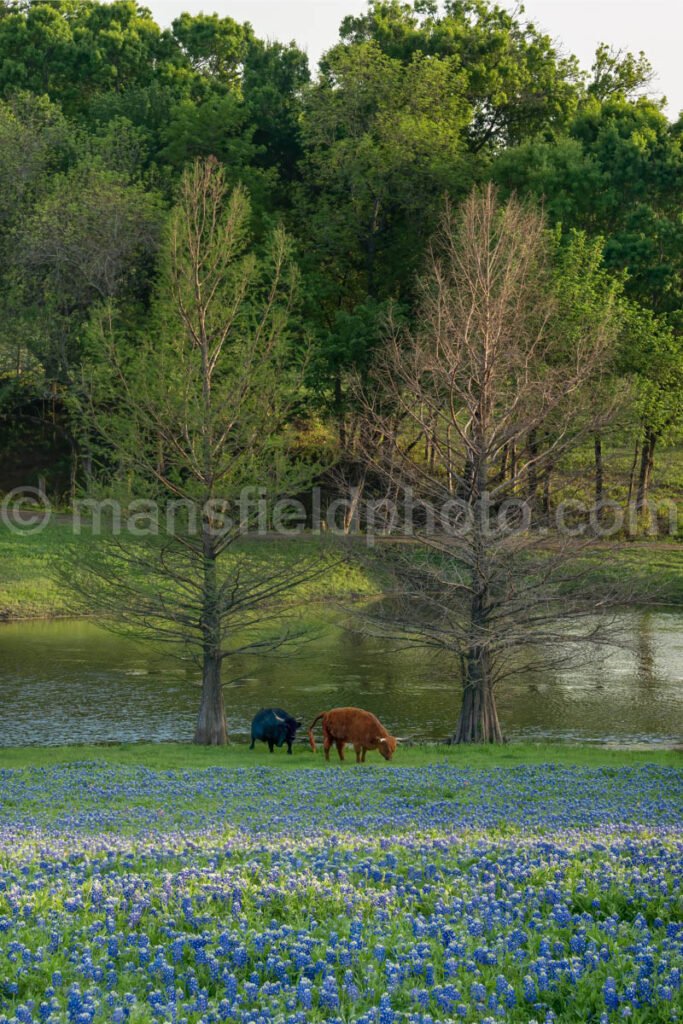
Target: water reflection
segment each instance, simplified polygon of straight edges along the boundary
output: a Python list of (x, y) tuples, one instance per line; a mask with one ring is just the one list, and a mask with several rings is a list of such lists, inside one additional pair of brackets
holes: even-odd
[[(99, 742), (185, 740), (192, 734), (198, 699), (198, 670), (150, 647), (107, 634), (90, 623), (61, 621), (3, 625), (0, 629), (0, 745)], [(309, 721), (326, 707), (355, 703), (373, 709), (398, 735), (443, 740), (453, 728), (459, 707), (457, 666), (440, 656), (414, 650), (398, 650), (380, 640), (329, 626), (294, 656), (237, 659), (226, 668), (226, 696), (232, 736), (245, 738), (252, 715), (263, 705), (282, 705)], [(605, 660), (559, 670), (547, 676), (533, 675), (510, 682), (499, 694), (500, 715), (508, 737), (531, 738), (665, 742), (679, 741), (683, 730), (683, 614), (635, 612), (626, 618), (634, 642), (631, 649), (616, 650)]]
[(646, 687), (656, 687), (657, 682), (656, 669), (656, 639), (654, 617), (651, 612), (642, 612), (636, 625), (636, 635), (637, 677), (639, 682)]

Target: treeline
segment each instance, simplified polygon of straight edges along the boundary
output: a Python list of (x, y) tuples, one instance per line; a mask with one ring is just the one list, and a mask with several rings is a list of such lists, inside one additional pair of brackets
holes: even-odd
[(533, 25), (485, 0), (370, 2), (366, 15), (345, 18), (338, 39), (314, 72), (295, 43), (265, 43), (247, 25), (213, 15), (182, 15), (163, 31), (135, 0), (0, 0), (0, 491), (43, 480), (50, 494), (69, 498), (98, 475), (101, 456), (82, 421), (82, 397), (88, 382), (104, 371), (100, 348), (102, 311), (117, 318), (117, 334), (133, 351), (149, 335), (164, 248), (160, 243), (185, 169), (197, 158), (213, 156), (224, 166), (227, 186), (243, 185), (251, 200), (250, 232), (263, 259), (274, 227), (285, 225), (301, 276), (289, 333), (293, 356), (306, 349), (306, 375), (294, 416), (301, 448), (327, 447), (340, 466), (339, 479), (353, 483), (360, 443), (351, 380), (367, 374), (389, 318), (412, 328), (419, 309), (416, 282), (447, 194), (456, 205), (476, 186), (493, 181), (503, 199), (514, 193), (541, 203), (572, 282), (571, 260), (578, 260), (593, 292), (575, 296), (576, 318), (608, 293), (619, 307), (620, 338), (603, 375), (602, 403), (628, 393), (607, 437), (595, 434), (591, 474), (597, 500), (604, 498), (611, 451), (629, 449), (629, 498), (645, 505), (659, 447), (676, 442), (683, 422), (683, 120), (670, 124), (661, 102), (648, 95), (653, 75), (646, 58), (600, 48), (588, 75)]

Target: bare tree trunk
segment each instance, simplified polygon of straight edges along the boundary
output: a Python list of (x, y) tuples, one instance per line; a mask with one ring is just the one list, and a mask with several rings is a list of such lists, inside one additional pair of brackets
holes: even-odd
[(506, 444), (502, 450), (500, 463), (499, 482), (501, 483), (505, 483), (508, 477), (508, 465), (510, 458), (510, 445)]
[(366, 476), (365, 471), (356, 486), (350, 487), (350, 498), (344, 514), (344, 535), (347, 536), (354, 532), (359, 532), (360, 526), (360, 522), (359, 511), (364, 493)]
[(221, 629), (218, 608), (218, 588), (216, 556), (208, 529), (205, 533), (204, 579), (202, 624), (203, 642), (203, 670), (201, 702), (194, 739), (194, 743), (209, 746), (222, 746), (227, 744), (228, 740), (221, 675)]
[(602, 439), (600, 434), (595, 434), (594, 439), (595, 479), (595, 502), (598, 518), (601, 514), (600, 507), (604, 501), (604, 466), (602, 446)]
[(348, 443), (348, 439), (346, 425), (344, 410), (344, 400), (341, 377), (339, 371), (335, 377), (334, 388), (335, 386), (335, 408), (338, 419), (338, 423), (339, 441), (342, 452), (346, 451)]
[(514, 440), (509, 443), (509, 478), (512, 482), (516, 480), (518, 472), (517, 448)]
[[(503, 735), (498, 718), (493, 683), (493, 669), (489, 647), (480, 640), (486, 633), (491, 604), (490, 599), (488, 567), (483, 539), (475, 545), (478, 549), (472, 581), (474, 590), (470, 611), (470, 644), (463, 662), (463, 698), (458, 724), (452, 740), (453, 744), (472, 743), (503, 743)], [(475, 517), (478, 531), (483, 527), (483, 512), (481, 505)]]
[(498, 718), (493, 687), (493, 668), (488, 644), (481, 639), (487, 635), (492, 602), (490, 588), (491, 573), (487, 551), (488, 510), (483, 500), (487, 487), (489, 466), (486, 451), (486, 412), (489, 397), (485, 392), (480, 399), (481, 424), (475, 457), (476, 471), (472, 475), (472, 488), (475, 500), (474, 505), (473, 566), (471, 583), (473, 594), (470, 609), (469, 647), (464, 660), (463, 699), (459, 721), (452, 742), (456, 744), (467, 743), (503, 743), (503, 737)]
[(456, 492), (458, 497), (465, 502), (469, 502), (472, 494), (472, 484), (474, 472), (474, 466), (470, 457), (467, 457)]
[(486, 678), (486, 674), (478, 671), (472, 676), (474, 662), (470, 659), (477, 657), (475, 653), (468, 658), (468, 669), (463, 694), (463, 700), (458, 725), (452, 740), (452, 744), (479, 743), (503, 743), (504, 739), (498, 718), (493, 687)]
[(449, 422), (447, 429), (447, 464), (448, 486), (448, 491), (450, 495), (453, 495), (455, 491), (453, 464), (452, 437), (452, 424)]
[[(458, 724), (451, 741), (454, 744), (477, 743), (503, 743), (504, 739), (497, 712), (489, 651), (474, 641), (463, 660), (463, 699)], [(485, 623), (485, 609), (482, 605), (480, 594), (473, 599), (472, 619), (479, 620), (480, 629)]]
[(70, 503), (72, 510), (75, 506), (78, 483), (78, 464), (79, 458), (78, 447), (74, 439), (69, 437), (70, 447), (70, 485), (69, 489)]
[(528, 438), (527, 449), (529, 462), (527, 498), (533, 514), (535, 514), (537, 507), (538, 475), (537, 467), (538, 445), (538, 440), (536, 431), (531, 431)]
[(227, 744), (228, 740), (221, 675), (221, 658), (213, 650), (206, 650), (204, 656), (201, 704), (194, 739), (194, 743), (209, 746), (223, 746)]
[(549, 466), (544, 476), (543, 491), (543, 522), (545, 526), (550, 526), (552, 519), (552, 491), (551, 487), (552, 473), (552, 467)]
[(632, 502), (634, 489), (635, 489), (635, 482), (638, 459), (640, 448), (640, 444), (639, 440), (636, 440), (633, 459), (629, 476), (628, 505), (630, 507)]
[(637, 511), (642, 512), (646, 511), (647, 507), (654, 463), (654, 455), (657, 439), (657, 437), (653, 430), (647, 429), (645, 435), (642, 450), (636, 503)]

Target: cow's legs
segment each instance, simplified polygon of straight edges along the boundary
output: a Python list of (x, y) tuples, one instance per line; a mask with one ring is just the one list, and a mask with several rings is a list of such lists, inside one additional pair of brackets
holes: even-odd
[(249, 748), (250, 750), (254, 750), (255, 746), (255, 739), (252, 735), (251, 743)]
[(344, 755), (345, 741), (341, 740), (336, 740), (336, 745), (338, 752), (340, 760), (344, 762)]
[(274, 749), (274, 743), (272, 740), (268, 740), (268, 745), (270, 753), (273, 753)]
[(292, 742), (290, 741), (287, 742), (288, 751), (287, 751), (289, 755), (292, 755)]
[(329, 752), (333, 741), (332, 737), (326, 727), (323, 721), (323, 747), (326, 761), (329, 761)]
[(361, 755), (362, 753), (362, 746), (359, 744), (354, 744), (354, 748), (356, 755), (356, 763), (360, 763), (362, 759)]
[(363, 747), (362, 750), (361, 762), (365, 763), (366, 759), (367, 748)]

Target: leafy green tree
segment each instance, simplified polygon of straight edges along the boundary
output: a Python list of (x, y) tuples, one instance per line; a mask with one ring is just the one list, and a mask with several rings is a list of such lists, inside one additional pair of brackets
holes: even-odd
[[(623, 372), (636, 380), (641, 430), (637, 506), (646, 508), (657, 443), (677, 429), (683, 395), (680, 362), (683, 340), (683, 222), (680, 211), (680, 198), (683, 193), (683, 143), (678, 127), (669, 123), (658, 104), (641, 97), (632, 102), (625, 94), (646, 84), (647, 68), (625, 58), (615, 67), (602, 49), (598, 56), (597, 87), (588, 94), (565, 136), (555, 141), (533, 140), (500, 155), (492, 174), (509, 191), (542, 197), (548, 217), (566, 230), (577, 228), (604, 238), (604, 260), (608, 269), (623, 276), (626, 295), (635, 306), (620, 363)], [(605, 94), (604, 103), (596, 97)], [(611, 86), (604, 82), (611, 75)]]
[(441, 13), (439, 4), (422, 0), (407, 3), (400, 0), (371, 0), (367, 14), (345, 19), (341, 31), (342, 40), (348, 45), (374, 41), (387, 56), (408, 63), (419, 53), (432, 58), (455, 58), (464, 76), (466, 97), (473, 111), (467, 134), (469, 145), (476, 151), (485, 147), (515, 144), (542, 131), (562, 126), (577, 106), (579, 73), (575, 59), (561, 56), (551, 40), (531, 23), (521, 21), (522, 8), (515, 14), (488, 0), (447, 0)]
[(250, 43), (255, 39), (250, 24), (241, 25), (230, 17), (220, 17), (216, 14), (207, 15), (202, 13), (195, 15), (184, 13), (172, 22), (173, 35), (194, 69), (231, 88), (239, 88), (242, 71)]
[(307, 225), (302, 258), (310, 306), (323, 347), (321, 387), (333, 378), (338, 409), (347, 371), (367, 365), (372, 349), (342, 351), (347, 316), (358, 318), (371, 327), (366, 311), (392, 300), (409, 305), (428, 227), (433, 223), (444, 190), (458, 194), (474, 175), (461, 135), (471, 111), (459, 88), (458, 63), (449, 58), (437, 61), (418, 55), (408, 65), (385, 55), (373, 41), (348, 47), (340, 46), (326, 56), (322, 78), (306, 97), (302, 127), (304, 154), (298, 221)]
[(103, 302), (116, 300), (132, 321), (144, 313), (153, 273), (162, 212), (155, 196), (95, 162), (85, 162), (50, 178), (46, 188), (17, 227), (15, 252), (7, 273), (8, 288), (4, 296), (5, 328), (23, 349), (33, 365), (41, 367), (41, 391), (50, 396), (51, 419), (70, 451), (70, 491), (75, 494), (79, 465), (90, 474), (91, 440), (82, 429), (75, 404), (81, 386), (82, 366), (87, 353), (89, 326), (93, 310)]
[(10, 250), (14, 244), (13, 231), (21, 217), (49, 186), (50, 176), (65, 169), (74, 159), (77, 152), (75, 134), (59, 108), (46, 97), (37, 97), (24, 92), (15, 94), (10, 101), (0, 101), (0, 244), (4, 262), (10, 255)]
[(235, 183), (247, 174), (256, 154), (256, 148), (252, 140), (254, 129), (241, 97), (233, 92), (214, 96), (198, 102), (186, 98), (173, 107), (167, 127), (163, 131), (164, 146), (159, 153), (159, 159), (169, 163), (177, 170), (182, 170), (185, 165), (198, 157), (213, 155), (225, 162)]
[(3, 1), (4, 10), (0, 22), (0, 51), (4, 56), (0, 69), (0, 94), (22, 89), (48, 95), (60, 104), (66, 113), (81, 116), (86, 113), (93, 96), (98, 93), (122, 93), (131, 88), (149, 84), (154, 78), (159, 61), (180, 64), (182, 58), (170, 34), (161, 31), (148, 10), (133, 0), (115, 0), (110, 4), (94, 0), (51, 0), (13, 4)]
[(658, 105), (644, 98), (632, 103), (619, 94), (602, 103), (590, 97), (582, 106), (565, 137), (557, 141), (533, 140), (501, 155), (494, 166), (494, 178), (507, 189), (542, 197), (550, 219), (567, 229), (574, 228), (605, 236), (605, 257), (608, 268), (628, 272), (627, 293), (642, 305), (662, 314), (680, 309), (683, 302), (683, 225), (680, 218), (680, 197), (683, 186), (683, 147), (680, 133), (668, 121)]
[(323, 356), (316, 366), (327, 369), (317, 384), (333, 389), (335, 411), (344, 406), (345, 377), (349, 370), (366, 368), (379, 333), (380, 315), (363, 354), (354, 343), (342, 359), (346, 320), (362, 310), (397, 302), (408, 315), (413, 305), (415, 276), (445, 192), (456, 199), (465, 195), (475, 181), (486, 178), (492, 156), (502, 148), (543, 131), (561, 130), (576, 110), (580, 93), (575, 61), (561, 58), (547, 37), (498, 6), (481, 0), (446, 3), (442, 12), (436, 3), (374, 0), (364, 15), (344, 19), (340, 42), (322, 57), (319, 79), (305, 97), (302, 128), (304, 154), (299, 222), (307, 223), (302, 262)]
[(602, 102), (615, 95), (628, 99), (634, 99), (643, 94), (655, 78), (654, 69), (642, 50), (639, 55), (614, 49), (602, 43), (597, 49), (594, 63), (591, 69), (591, 78), (586, 92)]
[(141, 304), (149, 290), (161, 219), (161, 210), (154, 195), (93, 163), (85, 163), (52, 178), (50, 189), (34, 208), (23, 229), (18, 267), (27, 302), (41, 326), (36, 333), (36, 352), (51, 378), (69, 382), (77, 378), (83, 341), (82, 331), (94, 306), (110, 300)]
[(271, 500), (298, 493), (313, 471), (293, 454), (285, 428), (299, 397), (300, 374), (292, 357), (289, 335), (298, 282), (289, 240), (277, 229), (263, 258), (256, 257), (249, 242), (249, 203), (243, 189), (228, 190), (222, 169), (212, 160), (197, 163), (183, 175), (180, 197), (165, 238), (161, 277), (150, 330), (130, 343), (105, 306), (98, 341), (106, 356), (105, 368), (95, 371), (90, 416), (127, 485), (128, 498), (154, 500), (161, 516), (157, 538), (100, 539), (69, 575), (89, 601), (115, 621), (131, 623), (139, 633), (173, 643), (202, 666), (202, 690), (195, 742), (220, 746), (227, 741), (221, 670), (232, 655), (281, 646), (288, 637), (271, 623), (277, 617), (268, 604), (322, 571), (320, 555), (314, 552), (299, 563), (246, 553), (237, 542), (258, 515), (258, 503), (242, 504), (242, 495), (263, 486)]
[[(21, 92), (6, 102), (0, 101), (0, 460), (9, 473), (8, 481), (19, 484), (50, 471), (60, 472), (60, 435), (62, 419), (60, 407), (39, 356), (36, 343), (40, 333), (32, 310), (36, 305), (36, 296), (30, 292), (21, 270), (24, 228), (33, 211), (49, 192), (54, 175), (65, 172), (76, 157), (78, 146), (76, 134), (57, 106), (45, 98)], [(23, 466), (25, 475), (22, 480), (11, 474)]]
[(299, 163), (303, 154), (301, 134), (301, 111), (303, 96), (310, 80), (310, 74), (307, 56), (294, 44), (266, 43), (254, 38), (250, 43), (243, 70), (242, 93), (251, 123), (254, 127), (253, 142), (257, 148), (254, 160), (255, 165), (266, 170), (275, 169), (280, 183), (277, 198), (281, 207), (290, 207), (292, 202), (291, 184), (299, 179)]
[(683, 427), (683, 335), (663, 319), (633, 303), (627, 311), (626, 326), (618, 364), (620, 372), (634, 382), (635, 394), (634, 408), (640, 427), (640, 436), (636, 444), (629, 498), (647, 522), (651, 519), (649, 499), (655, 464), (655, 452), (662, 442), (677, 441)]

